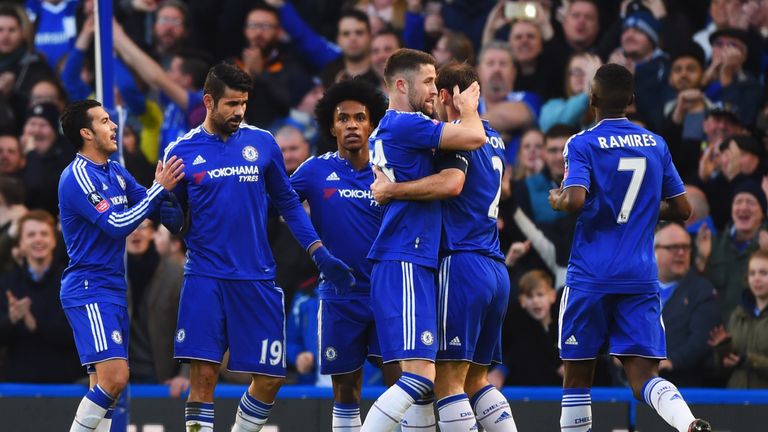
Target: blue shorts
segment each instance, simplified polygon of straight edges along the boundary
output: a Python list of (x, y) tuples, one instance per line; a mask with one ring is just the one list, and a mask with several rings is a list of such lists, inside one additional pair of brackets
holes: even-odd
[(562, 360), (583, 360), (596, 358), (602, 347), (609, 342), (609, 354), (619, 356), (635, 356), (660, 359), (666, 358), (665, 332), (661, 316), (661, 303), (658, 293), (618, 294), (589, 292), (566, 286), (562, 294), (560, 309), (558, 346)]
[(229, 371), (284, 377), (286, 369), (285, 344), (284, 292), (271, 281), (254, 281), (228, 280), (192, 275), (185, 276), (180, 299), (174, 357), (183, 360), (201, 360), (220, 363), (226, 350), (231, 351), (227, 367)]
[(385, 363), (402, 360), (419, 359), (435, 361), (437, 348), (435, 337), (437, 331), (436, 318), (436, 288), (435, 273), (433, 269), (409, 262), (399, 261), (376, 261), (373, 266), (371, 277), (371, 299), (382, 357)]
[(466, 361), (481, 365), (489, 365), (493, 362), (501, 363), (502, 359), (501, 346), (501, 330), (508, 305), (510, 286), (509, 278), (505, 265), (500, 261), (475, 253), (458, 253), (442, 259), (439, 271), (438, 306), (438, 361)]
[(372, 309), (370, 303), (370, 298), (361, 298), (339, 299), (321, 299), (318, 315), (319, 326), (318, 330), (320, 355), (319, 360), (321, 374), (330, 375), (344, 374), (358, 370), (363, 366), (367, 357), (380, 357), (380, 351)]
[[(101, 302), (95, 302), (80, 306), (65, 308), (63, 309), (72, 329), (81, 364), (86, 366), (112, 359), (128, 359), (128, 346), (130, 331), (129, 317), (126, 308), (116, 304)], [(92, 373), (96, 371), (90, 366), (87, 372)]]

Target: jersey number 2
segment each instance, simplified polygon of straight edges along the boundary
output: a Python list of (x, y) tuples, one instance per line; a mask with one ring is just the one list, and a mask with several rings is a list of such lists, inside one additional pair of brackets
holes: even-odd
[(501, 189), (501, 185), (503, 174), (504, 164), (501, 158), (497, 156), (493, 156), (491, 159), (494, 172), (498, 171), (499, 185), (494, 199), (490, 205), (488, 211), (488, 217), (494, 219), (498, 219), (498, 209), (500, 197)]
[(646, 169), (646, 159), (642, 157), (637, 158), (619, 158), (618, 171), (632, 171), (632, 176), (618, 215), (617, 222), (621, 224), (627, 223), (634, 205), (642, 183)]

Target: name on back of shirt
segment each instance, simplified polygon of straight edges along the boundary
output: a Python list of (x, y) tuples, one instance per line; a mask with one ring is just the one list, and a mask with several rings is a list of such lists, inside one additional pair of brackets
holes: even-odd
[(614, 136), (612, 135), (607, 137), (599, 136), (597, 138), (601, 149), (604, 149), (630, 147), (647, 147), (656, 146), (657, 144), (653, 136), (649, 134), (630, 134), (626, 135)]

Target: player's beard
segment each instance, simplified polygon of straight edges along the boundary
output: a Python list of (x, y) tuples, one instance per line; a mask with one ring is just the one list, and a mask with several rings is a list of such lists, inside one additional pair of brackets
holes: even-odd
[(213, 111), (211, 118), (214, 128), (216, 128), (218, 132), (226, 135), (230, 135), (235, 132), (238, 128), (243, 119), (239, 116), (233, 116), (226, 118), (223, 117), (219, 111)]
[(418, 96), (415, 92), (409, 90), (408, 97), (408, 101), (411, 108), (415, 112), (420, 112), (430, 117), (432, 117), (434, 113), (434, 102), (431, 106), (426, 102), (430, 99), (425, 98), (420, 100)]

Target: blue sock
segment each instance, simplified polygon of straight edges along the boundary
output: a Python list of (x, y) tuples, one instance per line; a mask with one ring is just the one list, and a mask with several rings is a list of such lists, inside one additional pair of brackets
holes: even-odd
[(259, 431), (266, 422), (274, 403), (266, 403), (258, 400), (253, 397), (246, 391), (241, 398), (236, 417), (234, 432), (245, 431)]

